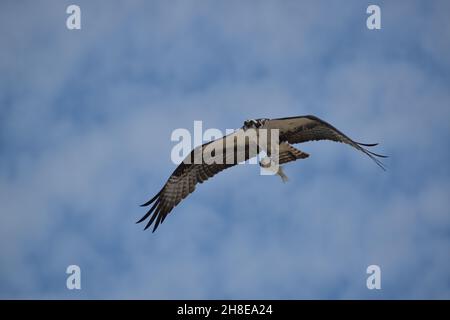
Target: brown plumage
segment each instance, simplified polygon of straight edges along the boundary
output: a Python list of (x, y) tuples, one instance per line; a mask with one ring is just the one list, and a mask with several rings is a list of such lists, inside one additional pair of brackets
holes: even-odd
[[(387, 157), (370, 151), (363, 147), (372, 147), (378, 144), (367, 144), (356, 142), (328, 123), (314, 116), (299, 116), (286, 118), (247, 120), (241, 129), (230, 135), (198, 147), (192, 151), (180, 165), (176, 168), (163, 187), (156, 195), (142, 206), (152, 205), (149, 211), (136, 223), (140, 223), (150, 217), (145, 229), (150, 227), (154, 222), (153, 233), (176, 205), (194, 191), (197, 183), (202, 183), (220, 172), (237, 164), (243, 160), (247, 160), (256, 156), (259, 152), (259, 146), (250, 149), (249, 141), (245, 140), (245, 147), (242, 151), (238, 148), (236, 136), (248, 129), (265, 129), (269, 131), (273, 129), (279, 129), (279, 165), (309, 157), (309, 154), (295, 148), (291, 145), (308, 141), (329, 140), (347, 144), (369, 156), (374, 162), (384, 170), (384, 166), (378, 157), (384, 158)], [(227, 149), (223, 148), (223, 164), (211, 163), (212, 164), (201, 163), (197, 164), (193, 162), (195, 153), (213, 143), (223, 146), (224, 139), (232, 137), (234, 144), (230, 147), (234, 149), (234, 160), (226, 162)]]

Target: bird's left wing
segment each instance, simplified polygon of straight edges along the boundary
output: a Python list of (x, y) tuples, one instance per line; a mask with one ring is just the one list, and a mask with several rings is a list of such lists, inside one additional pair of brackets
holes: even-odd
[(386, 158), (386, 156), (378, 154), (368, 150), (363, 147), (372, 147), (378, 144), (367, 144), (356, 142), (347, 136), (330, 124), (314, 116), (309, 115), (307, 116), (303, 116), (284, 118), (272, 119), (267, 121), (265, 125), (266, 129), (279, 129), (279, 141), (281, 142), (285, 141), (292, 144), (318, 140), (330, 140), (347, 144), (369, 156), (374, 162), (384, 170), (385, 170), (383, 163), (376, 157)]
[[(243, 140), (238, 139), (239, 134), (244, 130), (239, 131), (212, 142), (207, 143), (194, 149), (173, 172), (161, 190), (151, 199), (141, 206), (148, 206), (153, 204), (150, 209), (137, 223), (142, 222), (152, 215), (145, 228), (147, 230), (154, 222), (153, 233), (172, 210), (176, 206), (185, 198), (194, 191), (197, 184), (202, 183), (225, 169), (232, 167), (241, 162), (256, 156), (259, 149), (256, 144), (250, 148), (251, 142), (245, 139)], [(222, 153), (218, 157), (222, 157), (222, 161), (211, 162), (203, 161), (204, 159), (199, 163), (194, 162), (195, 158), (199, 153), (206, 154), (213, 154), (221, 148)]]

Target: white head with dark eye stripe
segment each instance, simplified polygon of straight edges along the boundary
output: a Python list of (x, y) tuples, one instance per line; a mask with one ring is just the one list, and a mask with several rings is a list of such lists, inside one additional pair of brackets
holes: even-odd
[(251, 128), (256, 129), (257, 129), (263, 126), (264, 124), (268, 119), (264, 118), (260, 119), (250, 119), (245, 121), (244, 124), (243, 129), (246, 130)]

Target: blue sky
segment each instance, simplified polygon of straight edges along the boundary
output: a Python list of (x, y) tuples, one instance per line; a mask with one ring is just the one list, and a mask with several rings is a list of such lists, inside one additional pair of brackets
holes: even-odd
[[(174, 299), (185, 298), (386, 299), (450, 298), (450, 155), (448, 144), (450, 137), (450, 25), (447, 1), (311, 1), (3, 1), (0, 5), (0, 215), (0, 298), (107, 298)], [(381, 142), (376, 150), (389, 156), (386, 172), (347, 146), (330, 142), (307, 143), (298, 147), (312, 155), (309, 159), (286, 165), (285, 170), (291, 181), (283, 185), (278, 177), (260, 176), (257, 166), (238, 166), (197, 187), (197, 191), (180, 204), (153, 235), (134, 223), (145, 211), (137, 206), (158, 191), (175, 167), (170, 158), (172, 129), (193, 127), (193, 120), (202, 120), (204, 128), (237, 128), (248, 118), (293, 116), (313, 113), (334, 125), (359, 142)], [(76, 3), (82, 8), (82, 30), (66, 30), (66, 6)], [(82, 290), (67, 291), (65, 268), (72, 263), (81, 266)], [(382, 267), (382, 290), (366, 289), (366, 268), (373, 263)], [(367, 5), (379, 4), (382, 14), (382, 30), (371, 31), (366, 28)]]

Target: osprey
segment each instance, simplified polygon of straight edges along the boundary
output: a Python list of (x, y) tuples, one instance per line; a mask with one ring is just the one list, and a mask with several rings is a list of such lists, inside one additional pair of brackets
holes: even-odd
[[(198, 183), (202, 183), (223, 170), (229, 168), (258, 155), (262, 149), (269, 155), (258, 162), (261, 167), (269, 169), (273, 167), (274, 162), (279, 165), (298, 160), (308, 158), (309, 154), (295, 148), (291, 145), (308, 141), (329, 140), (347, 144), (367, 155), (381, 168), (385, 170), (383, 163), (376, 157), (385, 158), (387, 157), (370, 151), (363, 147), (372, 147), (378, 144), (365, 144), (354, 141), (330, 124), (314, 116), (302, 116), (272, 119), (253, 119), (245, 121), (243, 127), (228, 135), (221, 138), (204, 144), (193, 149), (189, 155), (179, 164), (160, 191), (151, 199), (140, 206), (148, 206), (153, 204), (148, 211), (137, 223), (141, 223), (151, 215), (150, 219), (144, 229), (149, 228), (154, 222), (153, 233), (172, 210), (176, 206), (193, 191)], [(261, 137), (261, 131), (268, 134), (277, 129), (278, 137), (278, 151), (276, 155), (271, 153), (271, 147), (270, 143), (263, 148), (258, 139), (239, 139), (250, 130), (254, 130), (257, 134), (257, 138)], [(209, 148), (212, 157), (217, 156), (221, 161), (195, 161), (197, 154), (206, 154)], [(276, 165), (274, 172), (284, 181), (288, 180), (281, 167)], [(221, 154), (216, 154), (218, 150), (222, 150)]]

